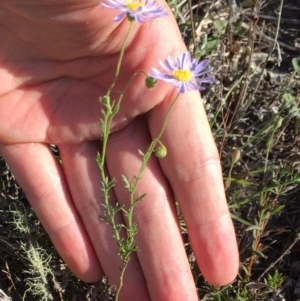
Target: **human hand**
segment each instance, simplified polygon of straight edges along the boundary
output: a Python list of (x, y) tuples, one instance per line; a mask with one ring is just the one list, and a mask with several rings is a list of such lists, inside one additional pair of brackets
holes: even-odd
[[(104, 213), (101, 204), (101, 178), (95, 159), (99, 148), (101, 107), (98, 97), (104, 94), (112, 81), (119, 52), (129, 25), (126, 19), (119, 23), (113, 23), (113, 18), (117, 13), (102, 7), (98, 1), (58, 1), (52, 0), (40, 6), (34, 1), (3, 0), (0, 5), (1, 21), (0, 35), (2, 42), (0, 49), (0, 152), (5, 158), (63, 259), (77, 276), (87, 282), (97, 281), (105, 272), (111, 284), (118, 284), (120, 262), (117, 256), (117, 245), (111, 237), (112, 231), (98, 216)], [(178, 200), (186, 222), (192, 247), (201, 270), (210, 283), (220, 285), (230, 282), (237, 275), (238, 257), (233, 227), (224, 194), (221, 171), (218, 155), (199, 95), (195, 92), (189, 92), (182, 95), (172, 111), (162, 140), (168, 151), (167, 157), (160, 160), (151, 159), (138, 188), (138, 192), (147, 194), (144, 200), (136, 208), (135, 221), (139, 230), (135, 240), (140, 251), (134, 255), (126, 273), (124, 287), (121, 294), (121, 300), (198, 300), (182, 240), (174, 203), (174, 195)], [(133, 176), (142, 162), (137, 150), (145, 150), (159, 130), (171, 101), (177, 93), (173, 87), (160, 82), (153, 91), (146, 90), (143, 76), (138, 76), (126, 93), (119, 113), (115, 118), (108, 146), (107, 167), (109, 175), (118, 179), (110, 202), (126, 203), (128, 197), (119, 175)], [(112, 95), (116, 97), (136, 69), (148, 71), (169, 55), (174, 57), (186, 51), (175, 21), (169, 11), (169, 16), (135, 26), (125, 53), (119, 79)], [(57, 144), (63, 164), (63, 170), (51, 153), (48, 144)]]

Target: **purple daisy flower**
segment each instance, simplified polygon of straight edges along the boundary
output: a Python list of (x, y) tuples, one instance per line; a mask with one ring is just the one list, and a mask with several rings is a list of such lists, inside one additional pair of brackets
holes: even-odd
[(107, 8), (120, 10), (122, 12), (118, 16), (114, 18), (114, 22), (118, 22), (122, 20), (126, 15), (130, 21), (135, 21), (141, 24), (142, 23), (162, 16), (166, 16), (168, 14), (164, 10), (163, 6), (156, 6), (156, 0), (107, 0), (101, 4)]
[(207, 59), (199, 62), (197, 59), (192, 59), (191, 52), (186, 52), (179, 57), (173, 60), (172, 58), (168, 57), (163, 64), (163, 62), (159, 61), (161, 67), (167, 72), (161, 72), (153, 67), (150, 76), (153, 78), (167, 82), (178, 88), (179, 92), (183, 93), (187, 90), (206, 90), (202, 85), (204, 83), (210, 83), (213, 81), (213, 77), (211, 74), (212, 68), (208, 66), (209, 62)]

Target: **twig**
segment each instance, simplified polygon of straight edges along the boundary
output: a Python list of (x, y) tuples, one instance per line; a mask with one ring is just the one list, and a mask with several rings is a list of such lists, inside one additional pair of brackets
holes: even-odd
[(264, 71), (266, 67), (267, 63), (273, 52), (276, 47), (277, 43), (278, 36), (280, 27), (280, 21), (282, 13), (283, 3), (285, 1), (281, 0), (280, 3), (279, 14), (277, 22), (276, 31), (273, 45), (269, 52), (263, 65), (261, 71), (259, 78), (250, 98), (250, 99), (245, 105), (243, 109), (245, 111), (247, 111), (248, 108), (253, 101), (254, 99), (259, 86), (264, 74)]
[[(280, 23), (299, 24), (300, 24), (300, 20), (294, 19), (281, 18), (280, 21)], [(274, 21), (279, 20), (276, 17), (262, 14), (258, 14), (257, 16), (261, 19), (269, 20)], [(245, 11), (241, 14), (251, 17), (252, 15), (252, 13), (247, 11)]]
[[(220, 149), (220, 154), (222, 153), (223, 149), (224, 142), (228, 131), (231, 127), (238, 110), (238, 109), (243, 103), (245, 98), (249, 83), (248, 80), (248, 76), (250, 75), (251, 67), (251, 62), (253, 53), (254, 45), (254, 34), (256, 27), (258, 19), (253, 17), (251, 20), (251, 25), (249, 28), (248, 43), (250, 46), (249, 63), (244, 77), (245, 81), (240, 90), (240, 92), (233, 112), (230, 117), (229, 115), (230, 109), (233, 103), (232, 101), (229, 103), (227, 112), (223, 118), (222, 116), (222, 120), (224, 124), (224, 132), (222, 142)], [(230, 18), (228, 25), (230, 37), (231, 40), (231, 20), (233, 17), (234, 12), (233, 9), (235, 9), (231, 6)], [(254, 12), (254, 7), (253, 10)]]
[(194, 46), (192, 50), (193, 50), (193, 54), (196, 54), (194, 53), (196, 49), (195, 44), (196, 46), (196, 40), (195, 27), (193, 15), (192, 5), (191, 0), (188, 0), (189, 14), (190, 14), (191, 26), (192, 36), (193, 44)]
[(286, 250), (276, 261), (272, 262), (270, 266), (262, 273), (258, 279), (259, 282), (263, 276), (279, 262), (285, 255), (289, 253), (292, 247), (299, 241), (300, 237), (300, 233), (298, 233), (296, 238), (295, 239), (292, 243)]
[(0, 301), (10, 301), (13, 300), (9, 297), (0, 289)]
[[(297, 48), (280, 41), (276, 41), (278, 45), (279, 44), (282, 47), (295, 52), (300, 53), (300, 48)], [(270, 42), (274, 43), (274, 38), (272, 38), (268, 36), (259, 30), (257, 28), (257, 33), (260, 35), (265, 39)], [(243, 22), (242, 25), (242, 26), (244, 29), (249, 30), (250, 26)]]

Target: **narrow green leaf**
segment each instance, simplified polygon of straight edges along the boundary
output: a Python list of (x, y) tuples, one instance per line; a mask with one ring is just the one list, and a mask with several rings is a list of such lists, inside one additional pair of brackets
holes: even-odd
[(231, 182), (235, 182), (246, 186), (250, 186), (252, 185), (256, 186), (259, 184), (253, 183), (243, 179), (231, 178)]
[(285, 205), (280, 205), (274, 209), (270, 212), (270, 215), (273, 215), (278, 213), (282, 210), (284, 209)]
[(242, 25), (244, 18), (242, 14), (236, 22), (235, 27), (236, 32), (238, 32), (242, 29)]
[(293, 96), (289, 93), (284, 93), (283, 98), (285, 100), (288, 107), (293, 104), (295, 100)]
[(246, 231), (257, 230), (261, 230), (261, 228), (259, 226), (255, 225), (251, 225), (244, 230)]
[(292, 64), (294, 68), (294, 69), (300, 76), (300, 59), (296, 58), (293, 58), (292, 60)]
[(257, 250), (253, 250), (253, 253), (256, 255), (265, 259), (267, 259), (267, 256), (262, 253), (262, 252)]
[(252, 226), (252, 224), (245, 220), (239, 217), (232, 213), (231, 212), (231, 217), (235, 220), (239, 221), (241, 223), (247, 226)]
[(215, 27), (219, 32), (219, 33), (223, 33), (222, 32), (226, 27), (228, 23), (228, 21), (226, 20), (215, 20), (213, 23)]

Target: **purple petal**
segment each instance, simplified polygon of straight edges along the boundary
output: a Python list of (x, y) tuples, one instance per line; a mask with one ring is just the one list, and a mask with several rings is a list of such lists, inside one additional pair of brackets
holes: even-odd
[(143, 21), (142, 16), (138, 15), (135, 15), (134, 17), (137, 23), (142, 24)]
[(177, 68), (176, 67), (172, 59), (170, 58), (172, 57), (168, 57), (166, 61), (165, 62), (165, 63), (169, 69), (169, 71), (173, 71)]
[(102, 5), (107, 8), (114, 9), (116, 9), (124, 13), (117, 16), (113, 21), (117, 22), (123, 19), (126, 15), (127, 14), (138, 23), (143, 23), (144, 21), (148, 21), (156, 18), (158, 17), (165, 16), (168, 14), (164, 11), (164, 7), (162, 6), (157, 7), (156, 5), (156, 1), (154, 0), (153, 1), (147, 0), (143, 3), (142, 2), (142, 1), (131, 0), (131, 1), (135, 1), (139, 3), (142, 3), (143, 5), (139, 7), (135, 10), (131, 10), (126, 4), (126, 0), (106, 0)]
[(176, 57), (175, 64), (176, 65), (178, 69), (182, 69), (181, 60), (182, 56), (177, 58)]
[(197, 84), (191, 81), (192, 82), (188, 82), (187, 84), (188, 90), (199, 90), (200, 86), (200, 85)]
[(206, 59), (202, 61), (196, 66), (195, 67), (194, 72), (197, 73), (201, 72), (202, 71), (208, 66), (209, 62), (210, 61)]
[(114, 18), (114, 22), (118, 22), (122, 20), (126, 15), (126, 12), (122, 12), (122, 13), (118, 15), (118, 16)]
[(213, 77), (206, 77), (204, 78), (198, 79), (197, 82), (200, 83), (211, 83), (213, 81)]
[(180, 69), (184, 69), (184, 65), (186, 54), (187, 53), (183, 53), (179, 59), (180, 61)]
[[(160, 65), (164, 71), (161, 72), (153, 67), (150, 76), (151, 76), (157, 79), (162, 80), (172, 85), (178, 89), (179, 93), (185, 93), (185, 91), (196, 90), (206, 90), (200, 84), (211, 83), (214, 77), (209, 74), (212, 70), (212, 68), (208, 66), (209, 62), (208, 60), (204, 60), (200, 62), (192, 57), (190, 51), (182, 54), (178, 58), (172, 59), (169, 55), (163, 63), (160, 59), (159, 62)], [(182, 81), (175, 79), (172, 72), (177, 69), (186, 70), (190, 70), (192, 74), (192, 78), (187, 81)], [(200, 75), (207, 75), (201, 79)]]
[(179, 93), (184, 93), (185, 91), (185, 84), (183, 83), (179, 85)]
[(186, 52), (188, 53), (184, 53), (182, 57), (182, 69), (186, 70), (189, 69), (190, 69), (191, 61), (191, 56), (190, 52)]
[(167, 81), (169, 82), (174, 80), (173, 76), (172, 76), (168, 74), (163, 73), (154, 68), (152, 68), (152, 72), (150, 74), (151, 77), (162, 80)]
[(169, 66), (167, 66), (160, 60), (159, 59), (159, 63), (162, 68), (166, 71), (168, 72), (173, 71), (167, 68)]

